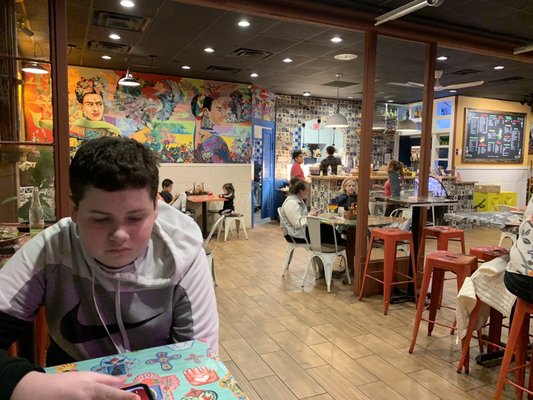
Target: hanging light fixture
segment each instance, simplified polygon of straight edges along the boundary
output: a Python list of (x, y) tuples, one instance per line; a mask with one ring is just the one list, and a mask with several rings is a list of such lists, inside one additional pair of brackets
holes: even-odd
[(26, 63), (22, 68), (22, 71), (28, 73), (44, 75), (49, 73), (42, 65), (36, 62)]
[(406, 119), (399, 122), (397, 126), (396, 130), (399, 131), (406, 133), (416, 132), (420, 132), (416, 124), (416, 122), (411, 119), (410, 118), (410, 114), (408, 110), (406, 113)]
[(130, 73), (128, 68), (125, 76), (120, 79), (119, 78), (118, 85), (122, 86), (131, 87), (135, 87), (140, 86), (140, 84)]
[[(49, 73), (49, 71), (43, 67), (40, 63), (36, 62), (29, 62), (24, 64), (21, 70), (27, 73), (44, 75)], [(36, 53), (36, 48), (38, 45), (37, 43), (34, 43), (34, 47), (33, 58), (37, 58)], [(42, 47), (39, 45), (40, 48), (44, 58), (44, 54)]]
[[(337, 113), (327, 118), (326, 127), (336, 128), (347, 127), (349, 126), (347, 119), (342, 115), (339, 112), (340, 107), (339, 98), (339, 87), (337, 87)], [(338, 81), (342, 77), (342, 73), (340, 73), (334, 74)]]

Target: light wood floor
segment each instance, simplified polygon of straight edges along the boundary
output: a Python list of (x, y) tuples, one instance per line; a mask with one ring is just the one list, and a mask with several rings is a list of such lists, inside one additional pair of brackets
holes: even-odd
[[(488, 368), (479, 366), (472, 360), (469, 375), (456, 373), (456, 367), (460, 354), (459, 346), (447, 329), (436, 327), (431, 338), (426, 335), (426, 325), (422, 324), (414, 354), (408, 353), (414, 314), (414, 303), (391, 304), (387, 317), (383, 315), (381, 295), (358, 301), (350, 287), (335, 279), (331, 292), (327, 294), (324, 282), (309, 279), (304, 289), (299, 288), (305, 267), (306, 253), (298, 248), (289, 272), (285, 277), (281, 277), (286, 245), (277, 222), (269, 222), (248, 231), (249, 240), (232, 235), (225, 244), (222, 240), (216, 247), (215, 260), (218, 285), (216, 289), (220, 319), (220, 357), (252, 400), (339, 399), (411, 400), (428, 399), (491, 399), (500, 366)], [(466, 232), (467, 247), (486, 244), (497, 244), (500, 230), (479, 229)], [(455, 293), (455, 281), (448, 281), (444, 301), (453, 304)], [(441, 315), (453, 320), (453, 312), (442, 311)], [(461, 250), (454, 243), (449, 250)], [(473, 346), (472, 356), (478, 354)]]

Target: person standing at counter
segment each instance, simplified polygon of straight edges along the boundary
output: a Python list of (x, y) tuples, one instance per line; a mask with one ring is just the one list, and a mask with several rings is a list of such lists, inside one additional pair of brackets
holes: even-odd
[(321, 161), (320, 165), (320, 169), (323, 175), (326, 176), (328, 172), (328, 167), (331, 166), (331, 174), (336, 175), (337, 173), (337, 169), (339, 165), (343, 165), (340, 159), (336, 157), (334, 157), (334, 154), (336, 150), (333, 146), (329, 146), (326, 148), (326, 152), (328, 155), (325, 159)]
[(290, 177), (291, 179), (295, 177), (297, 177), (302, 180), (305, 180), (305, 177), (304, 172), (301, 166), (301, 165), (304, 161), (305, 156), (302, 150), (296, 150), (292, 153), (292, 157), (294, 162), (291, 168)]
[(352, 203), (357, 203), (357, 184), (354, 178), (348, 176), (342, 183), (342, 191), (344, 192), (332, 199), (331, 204), (335, 204), (347, 211)]

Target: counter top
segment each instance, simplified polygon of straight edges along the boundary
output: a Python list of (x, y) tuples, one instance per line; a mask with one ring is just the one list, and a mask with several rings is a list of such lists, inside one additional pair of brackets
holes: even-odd
[[(350, 175), (334, 175), (326, 176), (312, 175), (307, 178), (318, 180), (343, 180), (349, 177), (358, 180), (358, 176)], [(372, 180), (386, 180), (388, 179), (388, 175), (373, 175), (369, 177)], [(416, 179), (416, 177), (408, 176), (404, 177), (405, 180), (412, 180)]]

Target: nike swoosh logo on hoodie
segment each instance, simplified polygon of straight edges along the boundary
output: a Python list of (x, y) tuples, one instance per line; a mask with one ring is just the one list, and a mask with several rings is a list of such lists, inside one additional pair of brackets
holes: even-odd
[[(103, 338), (108, 336), (108, 333), (103, 325), (86, 325), (80, 322), (77, 315), (81, 304), (79, 303), (65, 314), (60, 323), (60, 331), (65, 339), (72, 343), (80, 343)], [(139, 327), (149, 322), (162, 314), (162, 312), (142, 321), (131, 323), (124, 323), (124, 328), (127, 330)], [(106, 325), (110, 335), (120, 331), (119, 325), (117, 323)]]

